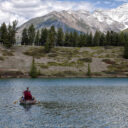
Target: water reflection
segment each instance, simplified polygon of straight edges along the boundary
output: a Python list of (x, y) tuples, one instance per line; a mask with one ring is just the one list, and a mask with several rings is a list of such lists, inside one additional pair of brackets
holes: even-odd
[(30, 110), (32, 107), (32, 105), (22, 105), (20, 104), (24, 109), (26, 112)]

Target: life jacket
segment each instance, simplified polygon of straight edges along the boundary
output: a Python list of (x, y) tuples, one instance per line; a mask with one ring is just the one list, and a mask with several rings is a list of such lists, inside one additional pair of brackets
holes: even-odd
[(25, 92), (24, 90), (24, 96), (25, 100), (32, 100), (32, 97), (31, 92), (26, 90)]

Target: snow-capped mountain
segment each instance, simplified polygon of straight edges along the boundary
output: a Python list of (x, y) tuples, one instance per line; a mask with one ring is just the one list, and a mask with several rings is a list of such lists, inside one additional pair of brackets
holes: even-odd
[(37, 30), (43, 28), (50, 28), (53, 24), (57, 30), (60, 27), (62, 27), (64, 31), (73, 31), (75, 30), (79, 32), (90, 33), (90, 32), (95, 33), (96, 30), (103, 32), (109, 31), (112, 30), (118, 32), (128, 28), (128, 4), (123, 4), (123, 5), (117, 8), (108, 10), (103, 10), (99, 9), (94, 11), (95, 12), (89, 12), (85, 10), (78, 10), (76, 11), (72, 10), (57, 12), (55, 11), (48, 14), (44, 16), (35, 18), (30, 20), (18, 28), (18, 35), (21, 35), (22, 30), (26, 27), (27, 29), (31, 24), (35, 24), (34, 25)]

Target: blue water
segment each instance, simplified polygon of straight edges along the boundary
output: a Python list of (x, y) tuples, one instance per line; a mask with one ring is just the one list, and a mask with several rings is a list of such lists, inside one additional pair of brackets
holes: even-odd
[[(8, 79), (0, 80), (0, 128), (127, 128), (128, 126), (128, 79), (124, 78), (85, 78), (87, 79), (79, 78), (74, 78), (70, 79), (66, 78), (67, 79)], [(31, 92), (37, 99), (41, 103), (31, 106), (20, 106), (18, 101), (15, 105), (14, 102), (16, 101), (22, 96), (22, 92), (26, 87), (30, 87)]]

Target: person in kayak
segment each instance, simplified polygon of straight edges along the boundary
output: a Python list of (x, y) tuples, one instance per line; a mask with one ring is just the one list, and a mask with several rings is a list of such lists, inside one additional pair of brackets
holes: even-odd
[(31, 93), (29, 90), (29, 87), (26, 88), (28, 89), (23, 92), (24, 96), (24, 100), (33, 100)]

